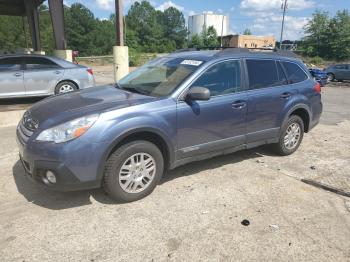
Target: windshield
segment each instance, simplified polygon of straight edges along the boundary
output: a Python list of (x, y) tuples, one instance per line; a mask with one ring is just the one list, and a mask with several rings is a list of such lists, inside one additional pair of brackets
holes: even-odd
[(166, 57), (164, 58), (159, 58), (148, 63), (129, 74), (118, 82), (118, 86), (123, 89), (133, 92), (139, 93), (150, 96), (158, 97), (170, 95), (177, 87), (201, 65), (204, 61), (192, 60), (188, 60), (181, 58), (172, 58)]

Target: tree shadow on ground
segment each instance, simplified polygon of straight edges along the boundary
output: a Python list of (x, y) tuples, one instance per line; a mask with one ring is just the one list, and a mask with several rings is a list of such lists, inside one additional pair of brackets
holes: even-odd
[[(102, 189), (97, 189), (72, 192), (57, 192), (51, 190), (29, 180), (19, 160), (17, 161), (13, 167), (13, 177), (19, 193), (23, 195), (27, 201), (42, 207), (54, 210), (58, 210), (72, 208), (92, 204), (92, 199), (103, 204), (117, 204), (116, 202), (112, 201)], [(252, 150), (246, 150), (223, 156), (218, 156), (210, 159), (191, 163), (169, 171), (164, 175), (160, 183), (161, 184), (169, 182), (180, 177), (194, 175), (202, 171), (219, 168), (226, 165), (240, 162), (245, 160), (257, 158), (270, 154), (270, 151), (263, 147)]]

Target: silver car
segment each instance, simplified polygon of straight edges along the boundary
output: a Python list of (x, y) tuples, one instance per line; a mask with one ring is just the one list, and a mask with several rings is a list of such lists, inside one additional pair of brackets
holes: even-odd
[(56, 57), (37, 55), (8, 55), (4, 56), (0, 56), (0, 98), (39, 96), (44, 96), (69, 92), (94, 86), (95, 82), (92, 69), (63, 60)]

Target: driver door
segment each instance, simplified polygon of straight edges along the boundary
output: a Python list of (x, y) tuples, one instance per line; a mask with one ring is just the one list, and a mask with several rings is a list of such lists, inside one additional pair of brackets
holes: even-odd
[(215, 64), (209, 68), (191, 84), (190, 88), (197, 86), (208, 88), (211, 93), (211, 98), (207, 101), (178, 101), (177, 106), (177, 138), (178, 144), (177, 159), (190, 157), (241, 145), (245, 143), (247, 103), (247, 97), (245, 93), (242, 89), (243, 84), (240, 60), (228, 60)]

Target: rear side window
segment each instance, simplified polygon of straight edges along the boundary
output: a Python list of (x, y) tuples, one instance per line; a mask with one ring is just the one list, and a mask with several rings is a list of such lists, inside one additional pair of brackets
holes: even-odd
[(212, 66), (197, 79), (192, 85), (192, 87), (196, 86), (205, 87), (209, 89), (212, 96), (224, 95), (241, 91), (241, 77), (240, 62), (236, 60), (231, 60), (229, 61), (224, 61)]
[(281, 62), (276, 62), (277, 64), (277, 69), (280, 82), (281, 85), (285, 85), (288, 84), (288, 81), (286, 76), (280, 63)]
[(282, 62), (284, 68), (287, 75), (288, 80), (290, 84), (301, 82), (307, 79), (308, 77), (306, 74), (297, 64), (289, 62)]
[(26, 57), (25, 59), (26, 69), (32, 70), (33, 69), (52, 69), (59, 68), (59, 66), (55, 63), (50, 60), (45, 58), (35, 57)]
[(341, 65), (335, 65), (334, 67), (335, 69), (339, 69), (344, 70), (348, 68), (348, 66), (344, 64), (339, 64)]
[(13, 71), (21, 70), (21, 59), (19, 58), (13, 57), (15, 58), (6, 58), (0, 59), (0, 72)]
[(250, 60), (246, 60), (248, 72), (249, 82), (249, 89), (257, 89), (261, 88), (277, 86), (282, 85), (283, 79), (286, 76), (283, 76), (283, 72), (279, 72), (277, 69), (276, 62), (273, 60)]

